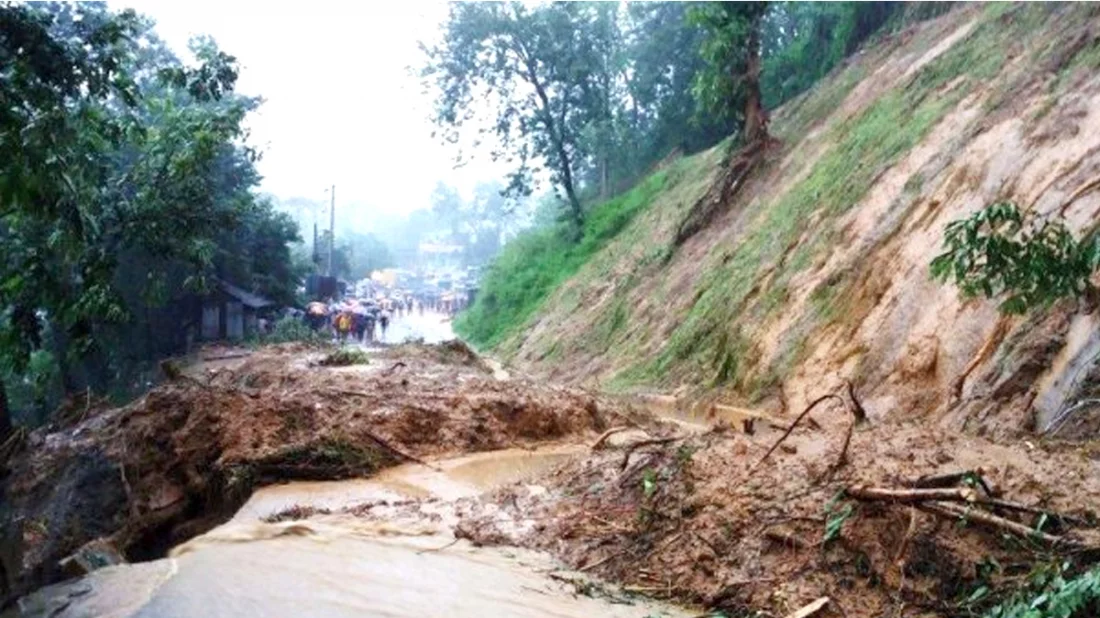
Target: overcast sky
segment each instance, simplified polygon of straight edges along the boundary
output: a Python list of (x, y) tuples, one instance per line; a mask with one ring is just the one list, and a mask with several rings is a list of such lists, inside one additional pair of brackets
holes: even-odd
[(360, 227), (379, 212), (403, 213), (427, 205), (437, 179), (469, 192), (477, 181), (499, 178), (504, 170), (482, 157), (458, 170), (453, 169), (454, 152), (431, 137), (433, 127), (428, 118), (431, 106), (417, 78), (408, 71), (421, 65), (420, 40), (434, 40), (447, 11), (446, 3), (415, 2), (355, 3), (318, 1), (305, 3), (206, 1), (125, 0), (111, 3), (115, 8), (130, 7), (156, 20), (158, 34), (181, 56), (191, 35), (211, 34), (223, 50), (237, 57), (241, 67), (238, 91), (264, 97), (265, 103), (250, 119), (251, 143), (264, 151), (258, 168), (265, 178), (261, 189), (283, 198), (298, 196), (327, 201), (326, 187), (336, 183), (338, 221)]

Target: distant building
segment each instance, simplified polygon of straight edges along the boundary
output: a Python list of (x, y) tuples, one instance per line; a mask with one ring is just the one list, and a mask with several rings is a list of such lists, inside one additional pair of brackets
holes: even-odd
[(275, 303), (259, 295), (252, 293), (226, 281), (219, 280), (217, 288), (202, 300), (201, 335), (202, 340), (242, 340), (246, 333), (257, 331), (259, 314), (266, 309), (274, 307)]

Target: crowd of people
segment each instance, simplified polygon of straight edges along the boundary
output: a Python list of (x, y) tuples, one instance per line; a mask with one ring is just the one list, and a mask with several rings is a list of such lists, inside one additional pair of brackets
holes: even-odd
[(395, 315), (410, 314), (417, 309), (422, 316), (425, 306), (413, 298), (397, 297), (391, 298), (387, 297), (380, 300), (352, 298), (339, 302), (313, 302), (307, 305), (304, 318), (309, 326), (316, 332), (326, 331), (332, 334), (333, 338), (342, 343), (353, 341), (366, 344), (386, 341), (386, 334), (390, 324)]

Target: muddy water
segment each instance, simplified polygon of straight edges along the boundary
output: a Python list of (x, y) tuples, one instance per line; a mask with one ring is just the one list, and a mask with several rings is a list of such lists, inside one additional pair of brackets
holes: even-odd
[(367, 616), (596, 616), (631, 617), (688, 615), (674, 608), (633, 600), (633, 604), (577, 594), (566, 573), (545, 555), (512, 548), (476, 548), (453, 540), (446, 517), (403, 523), (369, 521), (345, 515), (323, 515), (300, 521), (265, 523), (259, 519), (297, 504), (333, 509), (371, 502), (430, 497), (435, 504), (474, 495), (501, 484), (528, 481), (578, 453), (580, 447), (566, 446), (535, 451), (512, 450), (472, 455), (436, 463), (434, 469), (415, 464), (392, 469), (374, 479), (324, 483), (295, 483), (260, 489), (230, 522), (173, 550), (169, 558), (147, 563), (106, 568), (80, 580), (45, 589), (22, 601), (19, 615), (77, 618), (94, 616), (145, 617), (315, 616), (320, 617)]

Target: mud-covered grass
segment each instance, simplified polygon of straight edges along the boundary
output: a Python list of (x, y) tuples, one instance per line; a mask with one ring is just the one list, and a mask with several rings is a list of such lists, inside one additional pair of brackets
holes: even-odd
[[(715, 246), (704, 275), (694, 290), (694, 302), (659, 354), (624, 369), (617, 379), (620, 383), (668, 383), (670, 378), (690, 373), (715, 383), (728, 382), (758, 392), (770, 375), (782, 375), (801, 360), (802, 340), (796, 333), (807, 335), (844, 311), (834, 304), (846, 296), (840, 292), (847, 282), (833, 281), (834, 291), (817, 295), (811, 310), (786, 343), (787, 352), (781, 354), (783, 367), (757, 368), (744, 357), (732, 372), (730, 355), (745, 355), (744, 346), (729, 343), (740, 339), (729, 334), (731, 328), (749, 328), (765, 322), (784, 307), (791, 278), (804, 271), (840, 240), (834, 225), (838, 218), (860, 202), (884, 171), (918, 144), (959, 101), (1004, 68), (1006, 42), (1016, 35), (1014, 28), (1005, 26), (1004, 9), (992, 6), (973, 31), (894, 90), (882, 94), (859, 114), (828, 128), (831, 147), (819, 158), (807, 176), (773, 202), (762, 204), (735, 246)], [(745, 324), (737, 318), (749, 311), (755, 324)], [(847, 83), (844, 75), (836, 78), (839, 85)]]

